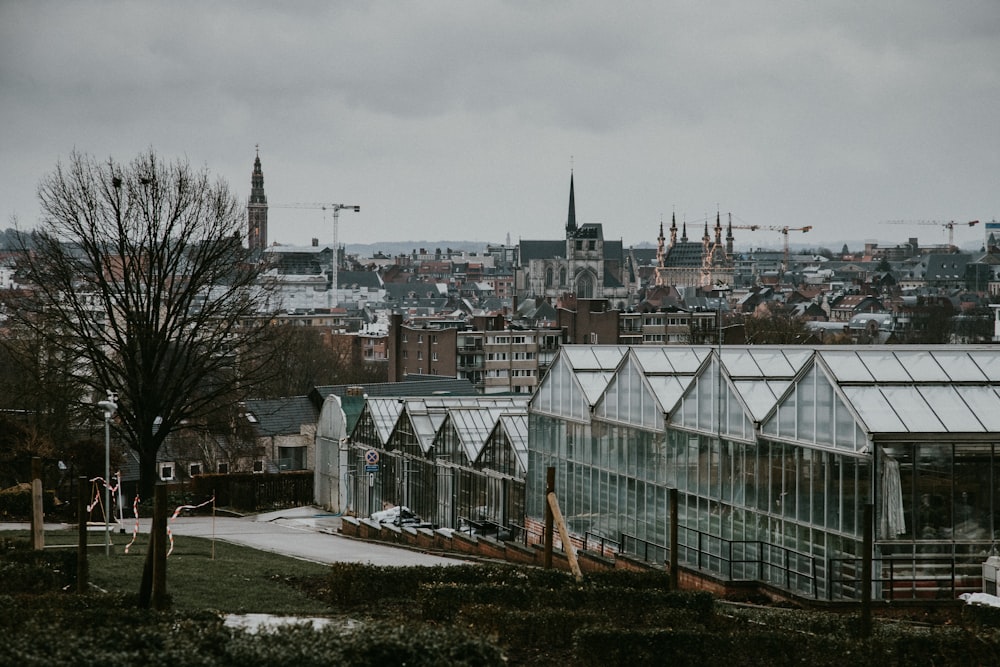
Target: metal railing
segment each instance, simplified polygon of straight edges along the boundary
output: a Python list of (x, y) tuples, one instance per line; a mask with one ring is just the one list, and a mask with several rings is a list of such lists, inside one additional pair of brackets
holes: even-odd
[[(886, 554), (873, 559), (873, 586), (878, 597), (887, 600), (900, 600), (957, 599), (960, 594), (983, 591), (982, 562), (986, 559), (982, 554), (930, 553), (914, 554)], [(827, 586), (827, 598), (844, 597), (844, 591), (857, 592), (862, 560), (858, 557), (830, 558), (829, 576)]]
[[(679, 563), (720, 575), (729, 581), (765, 581), (795, 592), (808, 594), (815, 598), (819, 598), (819, 577), (816, 557), (790, 548), (772, 544), (759, 540), (731, 540), (712, 535), (700, 530), (684, 526), (678, 526), (679, 539), (678, 556)], [(623, 533), (621, 539), (622, 551), (652, 562), (668, 562), (670, 550), (669, 545), (662, 545)]]
[[(861, 557), (823, 557), (759, 540), (728, 540), (687, 526), (679, 526), (678, 563), (719, 575), (731, 582), (748, 581), (766, 582), (796, 593), (829, 600), (861, 599)], [(982, 562), (986, 559), (982, 553), (952, 553), (884, 554), (873, 559), (873, 592), (876, 599), (893, 600), (916, 599), (956, 599), (960, 594), (982, 591)], [(670, 547), (621, 533), (620, 551), (651, 562), (668, 562)]]
[(620, 540), (616, 540), (588, 531), (584, 531), (583, 550), (595, 550), (604, 555), (609, 549), (616, 552), (622, 550), (622, 544)]

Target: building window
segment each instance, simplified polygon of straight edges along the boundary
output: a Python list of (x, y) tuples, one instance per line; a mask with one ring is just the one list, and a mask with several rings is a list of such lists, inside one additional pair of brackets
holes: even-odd
[(229, 463), (220, 461), (217, 465), (217, 470), (219, 474), (229, 474)]
[(264, 464), (262, 460), (255, 460), (253, 463), (253, 467), (252, 469), (254, 473), (262, 473), (264, 470)]
[(433, 351), (432, 354), (432, 361), (438, 361), (438, 355), (437, 351)]
[(202, 465), (199, 463), (190, 464), (189, 473), (191, 477), (202, 474)]
[(174, 478), (174, 465), (171, 461), (166, 463), (161, 463), (159, 469), (159, 473), (161, 481), (172, 481)]
[(279, 465), (279, 469), (283, 471), (288, 470), (304, 470), (306, 467), (306, 448), (303, 446), (295, 447), (278, 447)]
[(418, 361), (422, 361), (423, 359), (422, 351), (418, 349), (417, 354), (417, 359)]

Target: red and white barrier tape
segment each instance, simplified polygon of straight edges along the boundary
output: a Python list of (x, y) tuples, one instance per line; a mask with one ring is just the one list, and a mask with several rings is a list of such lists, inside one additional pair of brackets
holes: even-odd
[(135, 519), (132, 540), (125, 546), (124, 551), (127, 554), (130, 548), (135, 541), (139, 530), (139, 522), (138, 505), (140, 501), (140, 497), (137, 493), (133, 502), (133, 511)]
[[(214, 502), (215, 499), (214, 494), (210, 499), (198, 505), (183, 505), (176, 508), (170, 519), (171, 523), (183, 509), (197, 509)], [(167, 532), (170, 543), (170, 547), (167, 553), (167, 557), (172, 553), (174, 545), (173, 536), (168, 521)]]
[[(109, 492), (114, 493), (118, 490), (120, 483), (120, 477), (118, 478), (118, 482), (113, 486), (109, 485), (107, 481), (102, 477), (98, 476), (89, 480), (95, 487), (95, 493), (94, 500), (87, 507), (87, 512), (89, 513), (100, 503), (100, 487), (93, 483), (100, 482), (103, 486), (107, 488)], [(108, 511), (106, 507), (104, 511)]]

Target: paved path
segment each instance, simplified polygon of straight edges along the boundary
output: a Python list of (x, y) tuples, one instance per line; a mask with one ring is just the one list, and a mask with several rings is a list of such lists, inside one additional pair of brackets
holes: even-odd
[[(419, 551), (348, 538), (334, 532), (339, 528), (339, 518), (312, 507), (305, 507), (239, 518), (195, 516), (180, 516), (169, 522), (171, 532), (175, 537), (194, 536), (216, 539), (261, 550), (322, 563), (345, 562), (362, 562), (376, 565), (397, 566), (466, 564), (463, 560), (439, 556)], [(0, 524), (0, 530), (27, 529), (29, 524)], [(148, 533), (150, 519), (140, 519), (140, 531)], [(73, 527), (57, 524), (46, 524), (46, 529)], [(122, 542), (125, 536), (117, 534), (112, 537), (115, 544)], [(133, 523), (125, 520), (126, 531), (131, 534)]]

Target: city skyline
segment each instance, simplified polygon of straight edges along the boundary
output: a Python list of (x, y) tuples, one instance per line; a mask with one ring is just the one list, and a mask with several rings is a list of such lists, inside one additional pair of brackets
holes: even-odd
[[(893, 243), (917, 236), (922, 244), (947, 243), (948, 231), (939, 225), (881, 225), (882, 220), (955, 220), (955, 243), (963, 248), (983, 240), (985, 224), (969, 230), (961, 222), (997, 218), (1000, 131), (992, 116), (1000, 97), (1000, 15), (989, 1), (945, 5), (922, 0), (898, 9), (831, 2), (712, 5), (625, 3), (611, 16), (606, 3), (453, 2), (336, 4), (0, 3), (0, 116), (5, 128), (0, 150), (0, 227), (33, 227), (38, 217), (37, 183), (73, 150), (128, 161), (150, 146), (166, 160), (185, 159), (224, 180), (246, 201), (256, 148), (259, 144), (269, 211), (269, 241), (293, 245), (333, 240), (329, 212), (279, 207), (300, 202), (345, 203), (362, 209), (340, 214), (340, 244), (451, 239), (481, 243), (558, 238), (565, 222), (569, 176), (574, 172), (579, 223), (598, 223), (627, 246), (654, 243), (661, 219), (695, 224), (732, 212), (735, 225), (814, 227), (795, 242), (834, 249), (866, 239)], [(737, 246), (781, 247), (778, 232), (737, 230)]]

